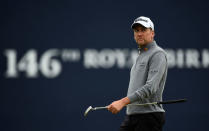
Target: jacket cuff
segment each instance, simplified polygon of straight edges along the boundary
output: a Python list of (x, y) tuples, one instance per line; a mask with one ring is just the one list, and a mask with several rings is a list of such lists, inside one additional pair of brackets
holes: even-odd
[(129, 98), (130, 102), (131, 103), (132, 103), (138, 100), (139, 99), (137, 95), (135, 94), (137, 93), (133, 93), (133, 94), (126, 96)]

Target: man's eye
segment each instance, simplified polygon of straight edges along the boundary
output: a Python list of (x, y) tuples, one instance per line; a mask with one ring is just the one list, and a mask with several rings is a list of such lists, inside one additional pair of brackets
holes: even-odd
[(147, 29), (142, 29), (138, 30), (136, 29), (133, 31), (138, 32), (145, 32), (146, 30)]
[(143, 32), (144, 32), (147, 30), (145, 29), (140, 30)]

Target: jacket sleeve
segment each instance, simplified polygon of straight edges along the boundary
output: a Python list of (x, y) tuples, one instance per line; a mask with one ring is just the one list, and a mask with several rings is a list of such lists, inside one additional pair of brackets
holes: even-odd
[(140, 101), (146, 98), (147, 98), (153, 94), (158, 90), (160, 82), (163, 77), (163, 75), (167, 69), (167, 60), (165, 54), (162, 52), (158, 52), (153, 55), (153, 56), (150, 60), (148, 72), (148, 76), (145, 85), (141, 88), (140, 88), (132, 94), (128, 96), (126, 96), (130, 99), (131, 103), (136, 101), (140, 100)]

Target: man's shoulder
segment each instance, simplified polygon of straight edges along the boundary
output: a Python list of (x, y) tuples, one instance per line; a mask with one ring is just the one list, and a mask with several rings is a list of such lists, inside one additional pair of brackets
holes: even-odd
[(156, 54), (161, 54), (165, 55), (166, 59), (167, 58), (167, 54), (165, 50), (159, 46), (157, 45), (156, 45), (151, 54), (153, 56)]
[(156, 44), (156, 45), (153, 49), (152, 53), (161, 52), (165, 53), (166, 54), (165, 50), (163, 48)]

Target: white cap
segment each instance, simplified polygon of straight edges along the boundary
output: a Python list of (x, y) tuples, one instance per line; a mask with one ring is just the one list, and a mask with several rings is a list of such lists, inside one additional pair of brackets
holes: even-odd
[(138, 17), (138, 18), (134, 20), (134, 22), (131, 27), (133, 29), (135, 25), (140, 24), (145, 27), (147, 28), (151, 28), (154, 32), (154, 25), (152, 21), (151, 22), (150, 18), (142, 16)]

